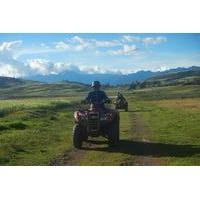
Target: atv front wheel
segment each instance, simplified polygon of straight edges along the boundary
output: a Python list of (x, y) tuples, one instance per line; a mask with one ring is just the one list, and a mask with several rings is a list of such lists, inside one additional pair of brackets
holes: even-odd
[(75, 124), (77, 125), (74, 125), (73, 130), (73, 143), (74, 147), (80, 149), (82, 146), (83, 141), (82, 136), (82, 132), (81, 128), (79, 124)]

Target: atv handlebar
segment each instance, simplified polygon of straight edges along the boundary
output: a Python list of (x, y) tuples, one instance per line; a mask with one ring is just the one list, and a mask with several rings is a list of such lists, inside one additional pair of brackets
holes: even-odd
[[(103, 104), (108, 103), (109, 104), (113, 102), (109, 99), (106, 99), (101, 102), (97, 104)], [(94, 102), (89, 101), (85, 100), (82, 100), (81, 103), (83, 104), (87, 104), (96, 103)]]

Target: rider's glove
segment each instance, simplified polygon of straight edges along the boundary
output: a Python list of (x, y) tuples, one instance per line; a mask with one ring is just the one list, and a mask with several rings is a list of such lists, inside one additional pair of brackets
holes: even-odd
[(106, 103), (111, 103), (111, 101), (112, 100), (108, 99), (107, 98)]

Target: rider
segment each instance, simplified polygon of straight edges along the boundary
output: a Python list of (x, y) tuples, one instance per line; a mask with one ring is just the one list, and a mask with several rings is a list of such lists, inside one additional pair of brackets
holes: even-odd
[(118, 102), (122, 101), (125, 101), (125, 99), (123, 95), (119, 92), (118, 93), (116, 97), (116, 102), (120, 101)]
[(89, 103), (96, 105), (100, 105), (101, 108), (105, 109), (105, 108), (104, 104), (106, 103), (110, 103), (111, 101), (107, 96), (105, 92), (100, 90), (101, 85), (99, 81), (93, 81), (91, 85), (91, 86), (93, 89), (93, 91), (89, 93), (85, 100), (83, 101)]

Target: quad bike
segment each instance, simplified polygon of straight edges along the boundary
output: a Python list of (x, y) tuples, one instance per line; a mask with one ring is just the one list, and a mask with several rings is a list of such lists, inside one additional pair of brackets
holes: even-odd
[(115, 106), (115, 109), (125, 109), (123, 110), (128, 111), (128, 102), (124, 99), (118, 99), (120, 100), (116, 100), (115, 104), (114, 102)]
[(75, 124), (73, 128), (73, 144), (75, 148), (81, 148), (82, 146), (83, 141), (87, 141), (89, 136), (90, 137), (97, 137), (102, 136), (107, 138), (109, 146), (114, 146), (118, 144), (119, 140), (119, 115), (118, 111), (113, 110), (109, 109), (103, 109), (101, 105), (99, 104), (90, 104), (90, 108), (89, 109), (79, 110), (74, 112)]

